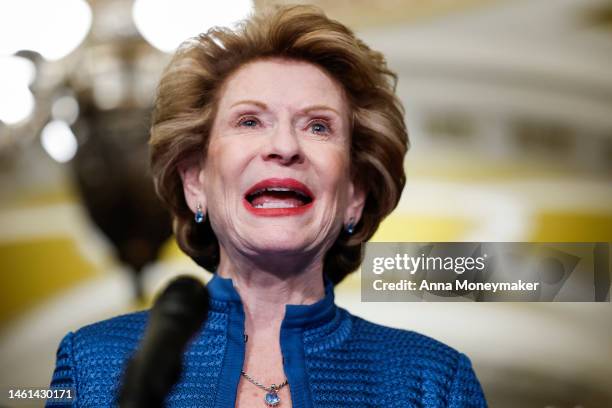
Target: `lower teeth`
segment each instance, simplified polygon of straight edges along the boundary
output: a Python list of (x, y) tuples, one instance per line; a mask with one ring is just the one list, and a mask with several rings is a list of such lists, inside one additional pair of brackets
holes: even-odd
[(254, 205), (254, 208), (294, 208), (298, 206), (284, 203), (279, 203), (270, 202), (266, 203)]

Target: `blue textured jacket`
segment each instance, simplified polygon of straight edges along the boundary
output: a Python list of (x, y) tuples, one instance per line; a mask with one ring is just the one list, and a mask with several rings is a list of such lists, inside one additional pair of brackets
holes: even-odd
[[(284, 361), (284, 368), (289, 384), (293, 408), (370, 407), (401, 408), (432, 407), (487, 407), (479, 382), (466, 356), (439, 342), (414, 332), (381, 326), (352, 315), (334, 303), (333, 285), (327, 281), (325, 298), (312, 305), (286, 305), (286, 314), (281, 326), (280, 343)], [(168, 407), (233, 408), (244, 357), (244, 315), (240, 298), (231, 281), (215, 275), (208, 285), (211, 298), (211, 307), (207, 322), (190, 344), (185, 354), (182, 377), (167, 398)], [(137, 347), (147, 322), (148, 312), (137, 312), (92, 324), (64, 337), (57, 353), (57, 363), (50, 386), (56, 388), (73, 387), (77, 394), (71, 406), (86, 407), (113, 407), (124, 364)]]

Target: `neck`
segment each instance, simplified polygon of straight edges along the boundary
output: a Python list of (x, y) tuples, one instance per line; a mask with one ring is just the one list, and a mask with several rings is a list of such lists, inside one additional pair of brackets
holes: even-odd
[(241, 298), (245, 314), (245, 329), (250, 339), (256, 337), (278, 337), (285, 312), (285, 305), (290, 304), (306, 305), (315, 303), (324, 297), (325, 293), (323, 279), (323, 261), (321, 256), (308, 259), (274, 255), (269, 257), (263, 256), (258, 257), (256, 262), (239, 254), (229, 254), (221, 247), (219, 267), (217, 273), (220, 277), (232, 279), (234, 286)]

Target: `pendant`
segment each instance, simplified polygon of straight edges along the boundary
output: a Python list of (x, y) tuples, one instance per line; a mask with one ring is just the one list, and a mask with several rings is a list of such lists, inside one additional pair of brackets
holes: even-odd
[(265, 396), (264, 400), (267, 405), (272, 407), (277, 406), (280, 402), (280, 398), (277, 393), (273, 390), (273, 391), (267, 393)]

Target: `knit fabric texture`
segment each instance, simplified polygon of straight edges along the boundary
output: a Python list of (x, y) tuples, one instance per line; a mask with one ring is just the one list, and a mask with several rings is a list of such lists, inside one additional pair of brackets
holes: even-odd
[[(478, 408), (487, 406), (481, 387), (467, 357), (442, 343), (415, 332), (382, 326), (352, 315), (334, 303), (332, 286), (328, 281), (325, 298), (314, 305), (288, 306), (281, 330), (281, 347), (294, 408), (382, 407), (411, 408), (423, 407)], [(211, 305), (207, 321), (190, 343), (184, 355), (182, 376), (166, 399), (166, 406), (179, 408), (194, 407), (234, 408), (236, 391), (244, 356), (244, 344), (231, 340), (242, 336), (244, 325), (242, 306), (230, 280), (215, 277), (216, 284), (210, 285)], [(73, 388), (77, 394), (71, 402), (47, 402), (47, 407), (116, 407), (116, 399), (126, 362), (135, 351), (144, 332), (149, 314), (145, 311), (116, 317), (87, 326), (65, 336), (58, 349), (56, 366), (50, 386), (55, 389)]]

